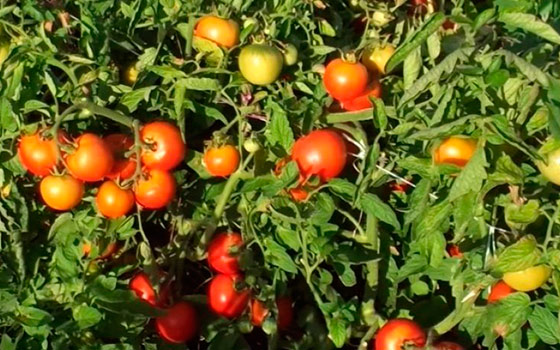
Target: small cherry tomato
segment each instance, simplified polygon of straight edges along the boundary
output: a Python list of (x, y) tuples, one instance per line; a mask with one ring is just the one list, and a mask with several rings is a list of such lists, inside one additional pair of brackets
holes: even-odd
[(99, 137), (90, 133), (85, 133), (76, 139), (77, 147), (73, 153), (67, 155), (66, 162), (68, 169), (73, 176), (80, 180), (88, 182), (94, 182), (102, 180), (112, 169), (114, 162), (113, 154), (105, 142)]
[(56, 165), (57, 163), (57, 146), (55, 140), (51, 139), (46, 139), (41, 136), (40, 132), (30, 135), (22, 135), (19, 140), (18, 151), (19, 160), (25, 169), (34, 175), (42, 177), (49, 175)]
[(148, 173), (137, 182), (134, 192), (137, 202), (146, 209), (159, 209), (168, 205), (173, 199), (176, 189), (176, 183), (174, 177), (169, 172), (156, 169), (148, 170)]
[(549, 181), (557, 185), (560, 185), (560, 148), (545, 155), (544, 158), (547, 162), (537, 161), (536, 164), (542, 175)]
[(129, 284), (129, 289), (134, 292), (137, 297), (142, 300), (153, 306), (156, 306), (157, 300), (156, 293), (151, 283), (149, 276), (144, 272), (140, 272), (130, 279)]
[(342, 136), (338, 132), (327, 129), (313, 131), (307, 135), (299, 138), (294, 144), (291, 157), (298, 165), (300, 173), (306, 179), (311, 176), (318, 176), (324, 182), (336, 177), (342, 172), (346, 164), (347, 151), (345, 142)]
[(410, 186), (408, 183), (402, 182), (394, 181), (390, 183), (390, 187), (393, 192), (402, 193), (406, 193)]
[(366, 91), (357, 97), (351, 100), (345, 101), (341, 101), (340, 104), (343, 109), (347, 111), (357, 111), (367, 109), (375, 107), (370, 99), (371, 98), (381, 98), (382, 90), (381, 84), (376, 78), (372, 83), (366, 90)]
[(503, 275), (503, 281), (513, 289), (518, 291), (527, 292), (535, 290), (539, 288), (546, 283), (550, 276), (551, 272), (550, 266), (542, 265), (538, 265), (526, 269), (521, 271), (512, 272), (508, 272)]
[(237, 254), (232, 255), (232, 250), (239, 251), (243, 245), (242, 236), (238, 233), (222, 233), (215, 236), (210, 243), (208, 249), (208, 261), (211, 268), (216, 271), (223, 274), (232, 275), (238, 274), (240, 271), (239, 263)]
[(406, 319), (392, 319), (387, 322), (377, 333), (375, 337), (375, 349), (382, 350), (399, 350), (403, 349), (405, 345), (410, 345), (418, 347), (424, 347), (427, 340), (426, 334), (418, 324), (413, 321)]
[(298, 61), (298, 51), (296, 47), (292, 44), (291, 43), (287, 43), (284, 48), (283, 51), (284, 64), (287, 66), (291, 66), (297, 63)]
[(434, 350), (465, 350), (465, 348), (461, 345), (457, 343), (448, 341), (440, 341), (442, 342), (438, 342), (433, 345)]
[(297, 187), (289, 190), (289, 193), (294, 201), (298, 202), (302, 202), (308, 199), (309, 195), (309, 192), (305, 189), (301, 187)]
[(375, 46), (367, 48), (362, 55), (362, 63), (371, 71), (376, 73), (385, 74), (386, 72), (385, 68), (387, 63), (392, 56), (396, 50), (394, 46), (389, 44), (382, 46)]
[(128, 85), (133, 85), (137, 82), (139, 73), (138, 66), (138, 61), (134, 61), (124, 68), (121, 73), (122, 79), (123, 82)]
[(342, 101), (352, 100), (364, 93), (367, 87), (369, 76), (366, 67), (360, 63), (355, 63), (347, 62), (341, 59), (336, 59), (329, 62), (329, 63), (326, 67), (323, 79), (324, 85), (328, 93), (337, 100)]
[(112, 219), (122, 217), (131, 211), (135, 202), (133, 190), (120, 188), (114, 181), (108, 180), (101, 185), (96, 196), (96, 201), (97, 207), (101, 214), (108, 218)]
[[(293, 309), (292, 302), (291, 298), (287, 297), (279, 297), (276, 301), (277, 311), (278, 309), (277, 322), (277, 326), (278, 330), (285, 330), (289, 328), (293, 320)], [(266, 319), (270, 314), (268, 309), (263, 302), (256, 299), (253, 299), (251, 303), (251, 322), (254, 326), (261, 327)]]
[(243, 77), (252, 84), (257, 85), (267, 85), (272, 83), (278, 79), (283, 67), (283, 55), (277, 48), (269, 45), (261, 44), (252, 44), (242, 48), (238, 60), (238, 66)]
[(221, 177), (227, 177), (237, 170), (240, 160), (240, 156), (236, 147), (232, 145), (223, 145), (225, 146), (213, 147), (206, 150), (204, 154), (203, 161), (206, 168), (211, 175)]
[(133, 139), (129, 136), (124, 134), (110, 134), (103, 139), (112, 152), (114, 159), (114, 164), (111, 171), (106, 177), (113, 180), (118, 179), (127, 180), (134, 175), (136, 168), (136, 161), (132, 155), (129, 159), (124, 155), (130, 151), (134, 143)]
[(69, 175), (58, 176), (50, 175), (43, 178), (40, 184), (40, 193), (46, 205), (55, 210), (64, 211), (70, 210), (80, 203), (84, 193), (84, 186), (82, 182)]
[(187, 302), (182, 301), (177, 303), (167, 310), (166, 315), (157, 317), (155, 323), (157, 331), (161, 338), (170, 343), (175, 343), (177, 344), (186, 342), (192, 339), (196, 335), (198, 327), (198, 318), (195, 309)]
[(239, 43), (239, 35), (240, 33), (239, 26), (236, 21), (221, 18), (214, 16), (205, 16), (198, 20), (195, 27), (194, 35), (212, 41), (221, 46), (230, 49)]
[(251, 292), (247, 289), (241, 290), (237, 290), (235, 284), (240, 280), (240, 276), (233, 276), (222, 274), (217, 274), (211, 281), (208, 287), (208, 302), (211, 310), (218, 315), (231, 319), (238, 317), (245, 311), (249, 303)]
[(514, 292), (516, 291), (512, 289), (512, 288), (503, 281), (499, 281), (493, 286), (492, 287), (487, 299), (488, 303), (494, 303)]
[(460, 167), (464, 167), (475, 153), (477, 145), (476, 141), (472, 139), (454, 136), (443, 141), (435, 150), (433, 154), (433, 157), (435, 164), (451, 164)]
[(171, 170), (180, 164), (183, 160), (185, 156), (187, 147), (182, 138), (180, 130), (174, 125), (170, 123), (161, 121), (157, 121), (145, 125), (140, 132), (142, 141), (147, 144), (149, 149), (143, 150), (141, 158), (143, 163), (148, 169)]
[(459, 258), (463, 258), (463, 254), (460, 249), (458, 245), (454, 244), (452, 244), (448, 246), (447, 250), (450, 256), (452, 257)]

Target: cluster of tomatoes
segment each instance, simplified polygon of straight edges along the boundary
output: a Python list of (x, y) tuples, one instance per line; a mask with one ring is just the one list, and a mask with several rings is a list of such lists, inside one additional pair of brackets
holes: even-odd
[[(134, 138), (124, 134), (113, 134), (101, 137), (92, 133), (85, 133), (71, 140), (64, 132), (57, 132), (58, 143), (50, 130), (42, 130), (30, 135), (21, 135), (18, 147), (18, 155), (21, 163), (31, 174), (42, 177), (39, 188), (41, 196), (46, 205), (57, 211), (66, 211), (72, 209), (81, 202), (85, 189), (84, 183), (95, 183), (103, 181), (96, 194), (96, 205), (99, 212), (107, 218), (117, 218), (125, 215), (131, 211), (135, 202), (146, 209), (159, 209), (169, 204), (175, 195), (176, 185), (175, 180), (170, 171), (183, 161), (186, 151), (186, 145), (178, 128), (172, 124), (161, 120), (144, 125), (140, 130), (140, 140), (135, 145)], [(62, 163), (65, 169), (61, 172), (58, 165)]]

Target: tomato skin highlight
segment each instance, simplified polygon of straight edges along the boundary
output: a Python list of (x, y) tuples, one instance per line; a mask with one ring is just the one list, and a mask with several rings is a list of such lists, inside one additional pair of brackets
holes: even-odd
[(238, 58), (238, 66), (243, 77), (252, 84), (264, 86), (272, 83), (278, 79), (282, 70), (284, 61), (282, 53), (276, 48), (270, 45), (258, 44), (252, 44), (247, 46), (243, 47)]
[(311, 176), (319, 176), (321, 181), (325, 182), (338, 176), (344, 169), (346, 164), (347, 154), (346, 144), (342, 136), (338, 132), (327, 129), (323, 129), (314, 131), (307, 135), (299, 138), (294, 144), (291, 157), (298, 165), (300, 171), (300, 175), (306, 179)]
[(113, 181), (109, 180), (104, 182), (100, 187), (96, 196), (96, 202), (98, 209), (103, 216), (112, 219), (122, 217), (131, 211), (135, 202), (134, 193), (130, 190), (121, 188)]
[(76, 141), (78, 146), (72, 154), (67, 155), (66, 160), (68, 169), (73, 176), (78, 179), (87, 182), (94, 182), (102, 180), (112, 169), (114, 162), (113, 154), (105, 142), (99, 136), (89, 133), (85, 133), (78, 137)]
[(381, 85), (378, 80), (374, 80), (372, 84), (366, 89), (366, 91), (357, 97), (351, 100), (345, 101), (341, 101), (340, 104), (343, 109), (347, 111), (357, 111), (367, 109), (375, 107), (374, 106), (369, 97), (381, 98), (382, 90)]
[(323, 79), (324, 85), (330, 96), (339, 101), (346, 101), (351, 100), (361, 95), (366, 90), (369, 76), (366, 67), (360, 63), (354, 63), (346, 62), (339, 58), (330, 61), (326, 67)]
[(371, 71), (383, 75), (386, 73), (386, 65), (389, 60), (395, 52), (396, 50), (394, 46), (390, 44), (386, 44), (388, 45), (367, 48), (362, 55), (362, 63)]
[(235, 283), (242, 277), (222, 274), (217, 274), (211, 281), (208, 287), (207, 295), (209, 308), (216, 314), (224, 317), (230, 319), (238, 317), (243, 313), (248, 306), (251, 294), (249, 290), (245, 289), (241, 291), (237, 291), (235, 288)]
[(541, 161), (537, 161), (536, 164), (539, 170), (544, 177), (549, 181), (557, 185), (560, 185), (560, 148), (545, 155), (546, 163)]
[(205, 16), (198, 20), (195, 27), (194, 34), (196, 36), (212, 41), (217, 44), (228, 49), (233, 47), (239, 43), (239, 36), (240, 32), (239, 25), (234, 20), (224, 19), (218, 17), (209, 15), (210, 16)]
[(129, 284), (129, 289), (134, 292), (137, 297), (142, 300), (153, 306), (157, 306), (157, 300), (156, 293), (151, 283), (148, 275), (144, 272), (140, 272), (130, 279)]
[(31, 135), (21, 135), (18, 146), (18, 155), (20, 162), (26, 170), (34, 175), (42, 177), (49, 175), (50, 173), (55, 167), (57, 163), (57, 146), (55, 140), (51, 139), (43, 139), (39, 132)]
[(203, 159), (204, 164), (208, 172), (212, 175), (218, 177), (227, 177), (237, 170), (240, 160), (240, 155), (236, 147), (232, 145), (226, 145), (218, 147), (213, 147), (206, 150)]
[(488, 296), (487, 302), (490, 303), (494, 303), (509, 295), (510, 294), (515, 292), (515, 290), (513, 289), (507, 284), (503, 281), (500, 281), (491, 287), (491, 290)]
[(545, 265), (537, 265), (520, 271), (512, 272), (508, 272), (503, 275), (503, 281), (513, 289), (518, 291), (527, 292), (535, 290), (539, 288), (546, 283), (549, 278), (551, 274), (551, 268)]
[(152, 169), (147, 172), (146, 178), (142, 178), (138, 181), (134, 190), (136, 201), (143, 207), (149, 209), (159, 209), (165, 207), (173, 200), (176, 190), (176, 183), (174, 177), (168, 172), (156, 169)]
[(176, 167), (184, 160), (187, 148), (186, 144), (183, 141), (180, 130), (174, 125), (170, 123), (161, 121), (157, 121), (145, 125), (140, 132), (141, 141), (148, 145), (148, 149), (143, 149), (141, 157), (142, 163), (149, 169), (170, 170)]
[(82, 182), (69, 175), (58, 176), (50, 175), (43, 178), (40, 184), (40, 193), (46, 205), (55, 210), (64, 211), (70, 210), (79, 204), (84, 194), (84, 186)]
[(114, 162), (112, 169), (106, 177), (110, 179), (114, 180), (119, 178), (123, 180), (131, 178), (134, 174), (136, 169), (136, 161), (133, 156), (126, 158), (125, 153), (131, 150), (134, 144), (134, 140), (130, 136), (123, 134), (110, 134), (103, 139), (113, 154)]
[(451, 164), (460, 167), (464, 167), (472, 157), (476, 151), (477, 145), (476, 141), (472, 139), (454, 136), (445, 140), (438, 146), (434, 152), (433, 157), (435, 164)]
[(234, 255), (231, 255), (230, 251), (234, 248), (240, 249), (243, 245), (242, 236), (238, 233), (220, 233), (213, 238), (208, 247), (208, 261), (211, 268), (215, 271), (223, 274), (232, 275), (237, 275), (240, 271), (238, 256)]
[(198, 319), (196, 311), (193, 306), (189, 303), (181, 301), (169, 308), (166, 315), (159, 317), (157, 317), (155, 323), (157, 331), (161, 338), (167, 341), (167, 342), (177, 344), (186, 342), (192, 339), (196, 335), (198, 327)]
[(425, 346), (427, 340), (426, 335), (422, 328), (416, 322), (406, 319), (392, 319), (387, 322), (377, 333), (375, 337), (375, 347), (372, 349), (379, 350), (402, 350), (404, 345), (409, 344), (419, 347)]

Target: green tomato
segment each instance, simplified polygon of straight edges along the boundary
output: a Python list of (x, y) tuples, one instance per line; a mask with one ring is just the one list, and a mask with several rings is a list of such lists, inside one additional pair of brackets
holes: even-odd
[(282, 71), (283, 63), (283, 58), (281, 52), (276, 48), (272, 46), (260, 44), (254, 44), (246, 46), (242, 49), (238, 59), (238, 63), (240, 71), (244, 78), (254, 85), (267, 85), (276, 81)]
[(9, 41), (4, 39), (0, 39), (0, 66), (4, 62), (9, 55), (10, 51), (10, 43)]
[(542, 175), (548, 180), (556, 185), (560, 185), (560, 148), (549, 153), (545, 156), (546, 162), (539, 161), (536, 163)]
[(292, 44), (289, 43), (285, 45), (285, 46), (283, 54), (284, 58), (284, 62), (286, 66), (291, 66), (297, 63), (298, 61), (298, 51), (296, 47)]

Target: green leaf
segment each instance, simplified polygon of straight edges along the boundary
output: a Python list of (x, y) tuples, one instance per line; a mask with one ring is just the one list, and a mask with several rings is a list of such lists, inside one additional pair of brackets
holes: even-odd
[(399, 230), (401, 226), (393, 209), (387, 204), (382, 201), (377, 195), (367, 193), (362, 195), (360, 199), (359, 204), (360, 209), (367, 213), (375, 216), (381, 221), (391, 225), (395, 228)]
[(346, 180), (338, 178), (334, 178), (328, 182), (328, 187), (331, 192), (339, 197), (348, 201), (352, 200), (356, 194), (357, 190), (357, 186), (354, 184)]
[(268, 262), (275, 266), (276, 266), (287, 272), (292, 273), (297, 273), (297, 267), (289, 255), (284, 248), (273, 240), (269, 238), (265, 242), (265, 246), (267, 250), (265, 252), (265, 256)]
[(16, 350), (16, 342), (13, 342), (9, 335), (7, 334), (3, 334), (2, 337), (0, 344), (0, 350)]
[(529, 317), (529, 322), (531, 327), (537, 334), (541, 340), (545, 343), (549, 345), (554, 345), (560, 343), (560, 327), (558, 321), (558, 317), (554, 315), (551, 311), (541, 306), (537, 305)]
[(100, 322), (102, 318), (102, 314), (96, 309), (92, 307), (88, 306), (84, 304), (79, 305), (79, 306), (72, 309), (73, 316), (74, 320), (78, 323), (78, 325), (81, 329), (85, 329), (93, 326)]
[(496, 272), (502, 273), (518, 271), (531, 267), (538, 263), (541, 254), (537, 247), (537, 243), (535, 239), (532, 235), (526, 235), (513, 244), (504, 249), (499, 255), (497, 260), (493, 268)]
[(427, 207), (432, 184), (430, 180), (426, 179), (421, 179), (417, 184), (415, 189), (411, 194), (409, 201), (409, 210), (405, 216), (405, 226), (411, 223), (423, 213)]
[(149, 86), (143, 88), (137, 89), (129, 92), (123, 95), (120, 102), (127, 108), (129, 112), (134, 112), (138, 107), (139, 103), (143, 100), (148, 101), (151, 93), (157, 86)]
[(206, 91), (218, 91), (221, 89), (221, 85), (217, 79), (205, 78), (199, 78), (189, 77), (181, 80), (183, 85), (189, 90)]
[(449, 200), (453, 201), (466, 194), (471, 191), (478, 192), (482, 187), (483, 180), (486, 179), (487, 175), (485, 170), (486, 164), (485, 152), (483, 147), (478, 147), (475, 153), (454, 182), (449, 195)]
[(174, 79), (183, 78), (187, 76), (187, 74), (175, 68), (168, 66), (152, 66), (148, 68), (148, 70), (166, 79), (170, 79), (170, 80)]
[(501, 183), (507, 183), (513, 185), (519, 185), (523, 183), (524, 174), (522, 170), (515, 164), (509, 155), (504, 154), (497, 160), (496, 165), (496, 171), (488, 176), (488, 180)]
[(342, 320), (338, 318), (333, 318), (331, 319), (327, 319), (327, 327), (329, 331), (329, 335), (334, 344), (337, 348), (341, 348), (345, 344), (346, 340), (347, 333), (346, 329), (347, 327), (346, 323)]
[(548, 75), (536, 66), (528, 62), (519, 56), (507, 50), (499, 49), (492, 54), (496, 55), (500, 55), (506, 57), (506, 62), (515, 64), (520, 71), (531, 81), (536, 81), (544, 87), (548, 87), (550, 84)]
[(404, 81), (404, 90), (409, 89), (417, 79), (421, 71), (422, 67), (422, 59), (420, 47), (418, 47), (409, 54), (404, 61), (403, 75)]
[(294, 136), (286, 113), (282, 107), (277, 103), (271, 100), (267, 101), (267, 107), (269, 108), (271, 113), (269, 129), (266, 135), (271, 145), (276, 146), (280, 146), (284, 152), (282, 153), (287, 154), (294, 142)]
[(486, 332), (490, 333), (498, 334), (504, 337), (518, 330), (526, 323), (531, 311), (530, 304), (531, 301), (528, 295), (524, 293), (514, 293), (500, 300), (500, 302), (492, 305), (489, 310), (488, 319), (490, 327)]
[(499, 14), (498, 19), (506, 25), (518, 28), (526, 31), (541, 37), (544, 39), (556, 44), (560, 46), (560, 34), (550, 25), (542, 21), (537, 17), (531, 14), (525, 13), (520, 13), (504, 12)]

